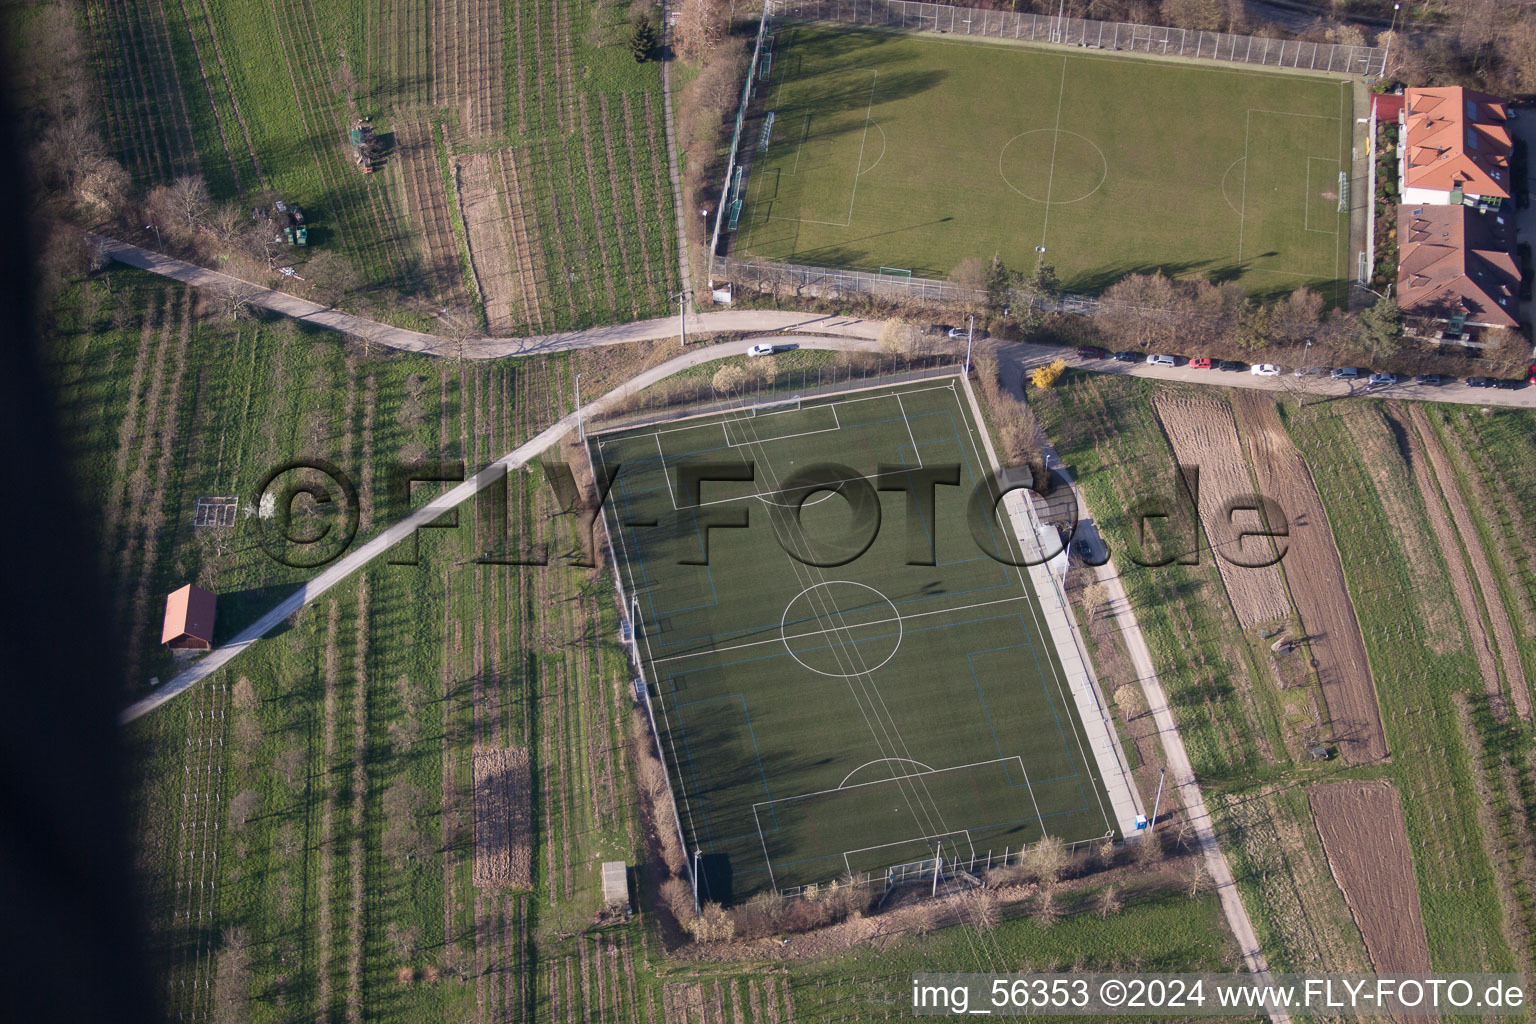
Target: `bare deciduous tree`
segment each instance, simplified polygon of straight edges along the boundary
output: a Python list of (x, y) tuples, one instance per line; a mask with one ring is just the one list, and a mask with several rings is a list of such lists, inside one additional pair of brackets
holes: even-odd
[(1106, 918), (1120, 912), (1123, 907), (1123, 900), (1115, 883), (1111, 883), (1101, 891), (1096, 902), (1096, 912), (1100, 918)]
[(231, 822), (234, 827), (239, 828), (247, 824), (261, 806), (261, 795), (254, 790), (247, 789), (239, 792), (231, 802), (230, 807)]
[(1025, 851), (1023, 863), (1027, 871), (1043, 885), (1048, 886), (1054, 885), (1060, 878), (1067, 864), (1068, 854), (1065, 842), (1060, 837), (1045, 835), (1036, 844)]

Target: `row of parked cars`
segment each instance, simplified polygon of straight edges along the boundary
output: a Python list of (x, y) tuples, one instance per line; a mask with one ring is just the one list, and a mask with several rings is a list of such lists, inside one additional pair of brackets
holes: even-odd
[[(1371, 372), (1355, 367), (1328, 368), (1324, 367), (1301, 367), (1291, 371), (1296, 378), (1319, 377), (1326, 374), (1333, 380), (1353, 381), (1366, 376), (1368, 388), (1378, 388), (1410, 382), (1407, 376), (1388, 372)], [(1144, 354), (1133, 351), (1112, 352), (1096, 346), (1084, 346), (1077, 350), (1079, 357), (1085, 359), (1111, 359), (1123, 362), (1144, 362), (1155, 366), (1174, 367), (1179, 365), (1181, 357), (1169, 354)], [(1187, 360), (1191, 369), (1237, 372), (1246, 371), (1256, 376), (1277, 376), (1283, 372), (1283, 367), (1270, 363), (1249, 364), (1233, 360), (1216, 360), (1209, 357), (1194, 357)], [(1531, 365), (1525, 379), (1474, 376), (1464, 379), (1467, 387), (1517, 389), (1529, 384), (1536, 385), (1536, 365)], [(1456, 379), (1446, 375), (1431, 373), (1412, 378), (1412, 383), (1424, 386), (1442, 386)]]

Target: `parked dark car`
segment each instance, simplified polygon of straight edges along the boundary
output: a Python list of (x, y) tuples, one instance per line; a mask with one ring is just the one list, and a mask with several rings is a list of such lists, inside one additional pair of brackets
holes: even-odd
[(1249, 369), (1248, 364), (1240, 361), (1230, 360), (1221, 360), (1217, 365), (1217, 369), (1225, 371), (1245, 371)]
[(1143, 358), (1142, 354), (1134, 351), (1119, 351), (1114, 353), (1113, 360), (1124, 362), (1140, 362)]
[(1517, 390), (1527, 386), (1527, 381), (1520, 378), (1500, 378), (1494, 380), (1494, 386), (1500, 389), (1513, 390)]
[(1416, 379), (1416, 384), (1427, 386), (1440, 386), (1447, 382), (1447, 378), (1441, 374), (1432, 373), (1430, 374), (1421, 374)]
[(1465, 382), (1467, 387), (1480, 388), (1486, 388), (1494, 386), (1491, 378), (1479, 376), (1467, 377)]
[(1082, 346), (1077, 349), (1077, 354), (1079, 358), (1086, 359), (1105, 359), (1110, 357), (1109, 351), (1101, 347), (1095, 346)]

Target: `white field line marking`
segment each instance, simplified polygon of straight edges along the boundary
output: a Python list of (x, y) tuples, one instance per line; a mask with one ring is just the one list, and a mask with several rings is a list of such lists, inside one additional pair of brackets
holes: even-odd
[(1063, 58), (1063, 64), (1061, 78), (1058, 91), (1058, 108), (1055, 127), (1053, 134), (1053, 143), (1052, 154), (1042, 228), (1042, 232), (1040, 245), (1045, 247), (1047, 235), (1052, 192), (1054, 180), (1055, 160), (1059, 146), (1061, 117), (1064, 99), (1067, 58)]
[[(961, 378), (958, 383), (963, 385), (971, 416), (967, 423), (976, 457), (981, 466), (1001, 467), (988, 435), (983, 437), (985, 449), (975, 436), (976, 423), (985, 426), (979, 405), (968, 380)], [(1050, 630), (1042, 620), (1044, 599), (1034, 590), (1024, 567), (1016, 567), (1015, 571), (1024, 594), (1036, 598), (1025, 603), (1042, 644), (1055, 643)], [(1049, 672), (1056, 684), (1058, 695), (1066, 708), (1071, 708), (1073, 703), (1066, 680), (1058, 669), (1058, 663), (1047, 658), (1043, 672)], [(1091, 776), (1091, 767), (1097, 760), (1083, 747), (1086, 726), (1071, 730), (1075, 738), (1083, 771)], [(1094, 789), (1095, 798), (1099, 804), (1108, 829), (1112, 831), (1115, 825), (1098, 790)], [(1005, 537), (1010, 537), (1023, 552), (1022, 539), (1011, 529), (1004, 529)], [(955, 398), (959, 405), (959, 388)]]
[(926, 845), (930, 841), (946, 839), (952, 836), (964, 836), (973, 860), (976, 855), (974, 841), (969, 829), (959, 829), (953, 831), (901, 840), (869, 847), (844, 851), (842, 854), (848, 874), (855, 875), (849, 856), (867, 852), (915, 843), (922, 843)]
[[(834, 425), (765, 439), (755, 442), (735, 442), (731, 440), (728, 430), (728, 424), (736, 420), (722, 420), (721, 425), (728, 447), (748, 447), (754, 444), (763, 444), (814, 435), (822, 433), (838, 431), (842, 429), (835, 405), (828, 407), (833, 415)], [(776, 415), (785, 412), (798, 412), (803, 410), (784, 410), (764, 415)]]
[(1239, 220), (1239, 234), (1236, 263), (1236, 267), (1241, 271), (1242, 265), (1243, 238), (1246, 218), (1246, 185), (1250, 165), (1248, 161), (1251, 126), (1251, 109), (1245, 115), (1245, 132), (1243, 180), (1240, 198)]
[(911, 425), (910, 421), (906, 414), (900, 393), (898, 392), (896, 396), (903, 420), (909, 434), (909, 439), (911, 442), (914, 450), (914, 454), (918, 462), (918, 469), (923, 467), (920, 449), (916, 441)]
[(764, 854), (765, 865), (770, 875), (770, 887), (777, 893), (777, 888), (765, 837), (758, 816), (757, 804), (753, 805), (754, 822)]
[(788, 175), (793, 176), (797, 174), (799, 160), (805, 141), (809, 134), (811, 119), (811, 114), (808, 110), (805, 115), (802, 131), (802, 135), (800, 139), (797, 143), (794, 163)]
[[(893, 761), (902, 761), (920, 766), (929, 772), (936, 771), (931, 766), (919, 761), (907, 758), (893, 757), (887, 757), (869, 761), (848, 773), (836, 789), (842, 789), (850, 778), (865, 768), (873, 765)], [(892, 781), (892, 779), (886, 779), (885, 781)]]
[[(1349, 113), (1345, 108), (1350, 100), (1349, 84), (1341, 81), (1340, 86), (1341, 96), (1339, 165), (1344, 166), (1344, 153), (1349, 141), (1350, 118)], [(1334, 247), (1334, 280), (1339, 281), (1339, 260), (1341, 247), (1348, 244), (1350, 236), (1346, 230), (1342, 242), (1338, 237), (1337, 227)], [(1374, 216), (1374, 196), (1367, 196), (1364, 208), (1366, 216)], [(1346, 210), (1346, 229), (1351, 226), (1353, 218), (1352, 212)], [(1351, 162), (1348, 169), (1347, 181), (1352, 180), (1354, 167)], [(1375, 159), (1368, 146), (1366, 159)], [(1348, 282), (1340, 282), (1347, 296)], [(1370, 146), (1374, 146), (1376, 140), (1370, 140)]]
[(1308, 113), (1292, 111), (1281, 111), (1262, 108), (1249, 108), (1250, 113), (1254, 112), (1284, 116), (1309, 117), (1327, 120), (1336, 120), (1335, 115), (1328, 115)]
[[(618, 540), (617, 547), (623, 558), (623, 575), (628, 578), (630, 595), (633, 602), (632, 626), (636, 638), (635, 653), (637, 658), (649, 663), (654, 671), (655, 657), (650, 643), (648, 631), (644, 629), (644, 614), (638, 606), (639, 593), (634, 576), (634, 561), (628, 550), (628, 544), (625, 533), (614, 511), (615, 529), (610, 530), (605, 520), (604, 527), (611, 543), (616, 533)], [(649, 684), (645, 689), (646, 706), (652, 717), (654, 726), (656, 704), (660, 704), (660, 721), (666, 732), (667, 747), (671, 753), (673, 766), (680, 766), (663, 695), (658, 686), (657, 695), (653, 703)], [(697, 841), (698, 831), (692, 813), (688, 790), (678, 775), (683, 797), (682, 811), (678, 812), (675, 794), (673, 798), (674, 818), (681, 834), (683, 826), (682, 817), (687, 816), (689, 831)], [(666, 767), (667, 750), (661, 750), (661, 738), (657, 734), (656, 739), (669, 787), (673, 773)], [(598, 457), (606, 471), (607, 465), (599, 444)], [(638, 648), (643, 641), (645, 653), (642, 659)], [(642, 681), (650, 684), (641, 665)]]
[[(902, 622), (917, 618), (964, 612), (1028, 599), (1027, 593), (1016, 596), (951, 608), (944, 608), (912, 613), (894, 618), (879, 619), (857, 624), (853, 627), (842, 627), (808, 631), (788, 636), (777, 636), (767, 640), (751, 641), (706, 651), (681, 653), (654, 660), (655, 665), (713, 654), (723, 654), (768, 644), (778, 644), (788, 641), (814, 638), (834, 633), (846, 632), (850, 628), (864, 628)], [(952, 624), (956, 627), (972, 624), (973, 620)]]
[(850, 204), (848, 217), (843, 227), (851, 226), (857, 189), (865, 146), (867, 142), (867, 134), (871, 122), (873, 99), (878, 79), (878, 71), (874, 69), (869, 101), (867, 105), (866, 114), (858, 158), (856, 162), (853, 189), (850, 198)]
[[(801, 408), (805, 409), (818, 408), (824, 406), (834, 407), (851, 405), (857, 403), (884, 400), (892, 396), (882, 386), (871, 390), (883, 393), (864, 394), (838, 398), (825, 402), (816, 402), (814, 396)], [(950, 383), (904, 388), (903, 393), (918, 394), (931, 391), (954, 391), (954, 386)], [(662, 428), (652, 432), (658, 434), (665, 434), (705, 428), (707, 424), (693, 422), (682, 426)], [(716, 413), (705, 413), (704, 418), (726, 414)], [(618, 428), (615, 433), (622, 432), (623, 428)]]
[(859, 176), (873, 171), (883, 159), (888, 147), (888, 141), (882, 126), (878, 122), (872, 125), (880, 132), (882, 139), (882, 150), (880, 155), (875, 162), (869, 168), (859, 171)]
[[(918, 772), (855, 784), (755, 802), (753, 807), (778, 805), (841, 793), (845, 793), (855, 789), (918, 778), (931, 774), (940, 774), (1017, 761), (1022, 772), (1023, 766), (1022, 755), (1004, 755), (1003, 757), (947, 767), (942, 769), (931, 769), (926, 772)], [(968, 829), (958, 829), (940, 834), (946, 835), (968, 832)]]

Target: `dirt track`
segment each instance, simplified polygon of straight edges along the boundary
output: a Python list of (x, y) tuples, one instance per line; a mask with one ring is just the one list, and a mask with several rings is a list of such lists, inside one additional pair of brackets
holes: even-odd
[(1351, 782), (1320, 786), (1307, 790), (1313, 815), (1331, 870), (1360, 929), (1375, 970), (1382, 974), (1427, 974), (1431, 968), (1416, 879), (1397, 790), (1382, 782)]
[[(1234, 522), (1226, 519), (1223, 511), (1229, 501), (1247, 501), (1255, 489), (1239, 441), (1231, 409), (1225, 401), (1178, 398), (1158, 393), (1153, 404), (1180, 464), (1199, 467), (1199, 516), (1239, 622), (1246, 629), (1288, 618), (1291, 609), (1278, 568), (1264, 563), (1273, 562), (1273, 549), (1267, 537), (1240, 537), (1242, 527), (1259, 528), (1259, 519), (1251, 513), (1239, 513)], [(1265, 566), (1253, 569), (1234, 562)]]
[(1274, 399), (1261, 393), (1237, 391), (1231, 398), (1243, 439), (1247, 442), (1260, 491), (1280, 502), (1289, 521), (1288, 550), (1282, 563), (1292, 599), (1308, 639), (1337, 742), (1344, 757), (1354, 764), (1385, 759), (1387, 751), (1373, 680), (1357, 618), (1346, 587), (1337, 548), (1311, 474), (1280, 421)]
[(488, 330), (492, 336), (511, 334), (521, 328), (526, 321), (522, 308), (522, 297), (514, 269), (516, 258), (508, 237), (509, 218), (504, 215), (500, 194), (501, 180), (499, 173), (493, 174), (490, 157), (483, 153), (473, 153), (458, 160), (458, 183), (464, 223), (476, 278), (482, 294)]
[[(1466, 556), (1481, 591), (1493, 634), (1488, 638), (1474, 608), (1467, 622), (1476, 648), (1481, 641), (1500, 659), (1509, 682), (1509, 693), (1519, 715), (1528, 722), (1532, 717), (1532, 709), (1513, 628), (1492, 568), (1449, 460), (1423, 409), (1414, 405), (1409, 412), (1451, 515), (1465, 543)], [(1485, 688), (1495, 712), (1502, 718), (1506, 713), (1498, 675), (1494, 673), (1491, 678), (1485, 674)], [(1455, 558), (1460, 550), (1454, 539), (1445, 550), (1449, 557)], [(1434, 491), (1425, 490), (1426, 502), (1434, 500)]]

